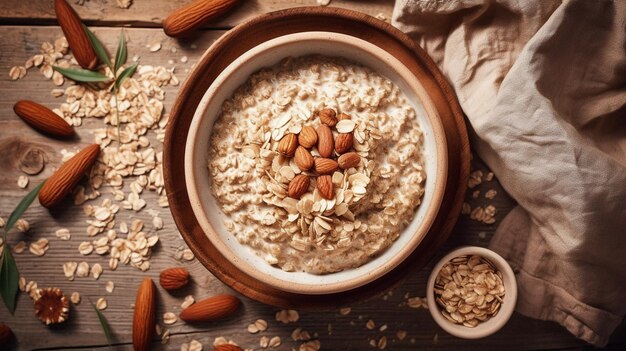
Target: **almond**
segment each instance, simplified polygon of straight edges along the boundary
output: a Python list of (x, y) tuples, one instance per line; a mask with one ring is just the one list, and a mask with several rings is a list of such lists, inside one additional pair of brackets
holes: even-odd
[(2, 323), (0, 323), (0, 349), (4, 349), (1, 347), (8, 347), (14, 335), (12, 331), (6, 324)]
[(330, 200), (334, 198), (334, 188), (332, 182), (332, 177), (329, 175), (322, 175), (317, 177), (317, 188), (321, 196), (325, 199), (326, 199)]
[(75, 136), (75, 131), (65, 120), (46, 107), (32, 101), (26, 100), (21, 100), (14, 104), (14, 112), (23, 120), (32, 127), (40, 132), (59, 138), (70, 138)]
[(347, 119), (351, 119), (351, 116), (347, 114), (343, 113), (339, 113), (337, 116), (337, 118), (339, 121)]
[(153, 332), (155, 329), (156, 305), (156, 288), (153, 282), (150, 278), (144, 278), (137, 292), (133, 318), (132, 333), (133, 346), (135, 351), (145, 351), (149, 350)]
[(175, 268), (164, 269), (160, 274), (159, 284), (166, 290), (171, 291), (179, 289), (185, 287), (189, 283), (189, 279), (190, 275), (186, 268), (179, 267), (173, 267)]
[(332, 132), (328, 126), (324, 125), (320, 125), (317, 129), (318, 140), (317, 147), (319, 154), (323, 157), (328, 158), (333, 155), (334, 147), (334, 142)]
[(331, 174), (337, 170), (338, 169), (338, 165), (337, 161), (327, 158), (316, 158), (315, 161), (315, 170), (317, 173), (322, 175), (327, 174)]
[(74, 156), (59, 167), (55, 173), (51, 177), (46, 180), (39, 193), (39, 201), (41, 205), (47, 208), (51, 208), (61, 202), (65, 196), (69, 194), (83, 176), (92, 166), (95, 162), (100, 152), (100, 146), (97, 144), (92, 144), (79, 152)]
[(299, 174), (294, 177), (289, 184), (288, 189), (288, 193), (289, 197), (293, 198), (298, 199), (308, 190), (310, 184), (310, 180), (307, 175)]
[(221, 344), (223, 345), (218, 345), (214, 347), (214, 351), (243, 351), (240, 347), (235, 345), (229, 344)]
[(62, 30), (67, 40), (74, 57), (80, 66), (86, 69), (94, 69), (99, 62), (79, 17), (72, 7), (68, 4), (66, 0), (55, 0), (55, 10), (57, 19)]
[(318, 115), (321, 122), (326, 125), (330, 127), (334, 127), (337, 123), (336, 112), (332, 109), (330, 109), (326, 108), (319, 111)]
[(278, 148), (278, 152), (287, 157), (293, 157), (297, 147), (298, 147), (298, 143), (297, 136), (294, 134), (290, 133), (283, 136), (279, 143)]
[(361, 157), (355, 152), (349, 152), (342, 155), (338, 158), (338, 164), (341, 169), (345, 170), (354, 167), (358, 166), (361, 160)]
[(300, 170), (305, 171), (309, 170), (314, 164), (314, 160), (311, 154), (306, 148), (302, 146), (298, 146), (295, 153), (294, 161)]
[(179, 315), (181, 319), (187, 322), (202, 322), (213, 321), (233, 314), (238, 308), (241, 303), (237, 297), (225, 294), (223, 295), (218, 295), (199, 301), (183, 310)]
[(318, 138), (317, 134), (314, 128), (310, 126), (303, 126), (301, 131), (298, 137), (299, 144), (304, 147), (306, 148), (310, 148), (314, 146), (317, 142)]
[(165, 34), (171, 37), (181, 37), (189, 35), (204, 23), (221, 15), (237, 4), (238, 0), (198, 0), (186, 6), (180, 8), (171, 13), (163, 22), (163, 27)]
[(341, 133), (339, 134), (338, 134), (335, 140), (335, 150), (338, 154), (342, 154), (348, 151), (352, 148), (353, 144), (353, 134), (351, 133)]

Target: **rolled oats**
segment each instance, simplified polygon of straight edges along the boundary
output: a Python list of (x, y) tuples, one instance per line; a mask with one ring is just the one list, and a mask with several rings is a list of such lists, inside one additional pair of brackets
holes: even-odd
[(20, 175), (17, 180), (17, 186), (23, 189), (27, 187), (29, 183), (29, 179), (27, 176), (21, 175)]
[[(303, 271), (322, 274), (360, 266), (392, 244), (412, 219), (423, 195), (426, 176), (422, 159), (423, 137), (416, 118), (417, 113), (401, 90), (386, 78), (367, 68), (336, 58), (312, 56), (286, 59), (277, 65), (257, 72), (222, 105), (222, 112), (213, 129), (209, 150), (209, 165), (211, 189), (226, 216), (224, 225), (240, 242), (249, 246), (269, 263), (288, 271)], [(335, 127), (338, 133), (354, 133), (353, 148), (361, 160), (357, 166), (332, 174), (332, 198), (323, 199), (315, 181), (311, 180), (310, 190), (298, 199), (288, 197), (288, 184), (295, 175), (302, 173), (292, 159), (278, 154), (277, 149), (284, 135), (298, 131), (306, 124), (314, 128), (319, 121), (314, 114), (324, 107), (352, 116), (338, 122)], [(311, 156), (319, 156), (318, 148), (312, 147)]]

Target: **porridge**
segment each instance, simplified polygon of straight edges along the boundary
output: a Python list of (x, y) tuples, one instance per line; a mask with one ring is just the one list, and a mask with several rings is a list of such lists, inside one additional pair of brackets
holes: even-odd
[(306, 56), (285, 59), (273, 67), (265, 68), (254, 74), (223, 104), (221, 114), (214, 125), (209, 148), (209, 167), (212, 192), (225, 216), (225, 228), (268, 263), (287, 271), (303, 271), (320, 274), (358, 267), (388, 248), (412, 220), (424, 194), (423, 136), (413, 108), (404, 94), (394, 83), (370, 69), (342, 59), (319, 56)]

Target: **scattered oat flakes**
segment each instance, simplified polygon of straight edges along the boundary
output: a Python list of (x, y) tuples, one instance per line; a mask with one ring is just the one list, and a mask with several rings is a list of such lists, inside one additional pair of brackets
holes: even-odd
[(107, 281), (106, 286), (105, 284), (105, 289), (108, 293), (112, 293), (114, 290), (115, 286), (113, 281)]
[(54, 97), (60, 97), (64, 95), (64, 89), (60, 89), (56, 88), (58, 89), (52, 89), (51, 91), (51, 95)]
[(321, 346), (319, 340), (312, 340), (303, 343), (300, 345), (298, 350), (301, 351), (319, 351)]
[(18, 287), (20, 291), (25, 291), (26, 281), (25, 277), (21, 276), (18, 281)]
[(78, 264), (76, 271), (76, 277), (81, 277), (79, 278), (86, 277), (89, 275), (90, 268), (88, 263), (84, 261)]
[(381, 336), (383, 337), (380, 337), (377, 343), (377, 347), (382, 350), (383, 348), (384, 350), (387, 344), (387, 337), (385, 336)]
[(370, 320), (367, 321), (365, 326), (366, 326), (367, 329), (372, 330), (376, 327), (374, 321), (370, 319)]
[(127, 9), (133, 4), (133, 0), (116, 0), (117, 7), (118, 7), (122, 9)]
[(469, 215), (471, 212), (471, 205), (469, 203), (465, 202), (462, 205), (462, 207), (461, 214), (465, 215)]
[(283, 324), (287, 324), (291, 322), (295, 322), (299, 320), (299, 313), (295, 310), (279, 310), (281, 311), (277, 312), (275, 316), (276, 320), (282, 322)]
[(190, 261), (194, 259), (195, 257), (193, 253), (190, 249), (184, 249), (182, 253), (182, 259), (187, 260), (185, 261)]
[(468, 188), (472, 189), (473, 188), (482, 183), (482, 179), (483, 173), (480, 169), (475, 171), (471, 172), (468, 182)]
[(20, 175), (17, 180), (17, 186), (23, 189), (27, 187), (29, 183), (29, 179), (27, 176), (21, 175)]
[(181, 308), (184, 309), (185, 309), (195, 303), (195, 300), (193, 296), (191, 295), (187, 295), (189, 296), (186, 296), (182, 304), (181, 303)]
[(382, 21), (386, 21), (385, 22), (388, 20), (387, 16), (383, 13), (379, 13), (374, 17)]
[(400, 341), (404, 340), (407, 334), (408, 333), (404, 330), (399, 330), (396, 332), (396, 336)]
[(29, 251), (33, 254), (37, 256), (44, 256), (47, 251), (49, 247), (49, 244), (47, 239), (46, 238), (42, 238), (31, 244), (29, 246)]
[(494, 199), (496, 197), (497, 193), (498, 192), (494, 189), (490, 189), (485, 193), (484, 197), (488, 199)]
[(247, 328), (248, 332), (253, 334), (264, 331), (266, 330), (268, 325), (266, 321), (262, 319), (258, 319), (253, 323), (249, 324)]
[(96, 280), (99, 279), (100, 275), (102, 274), (103, 270), (100, 264), (98, 263), (97, 263), (92, 266), (91, 271), (92, 275)]
[(472, 197), (473, 199), (477, 199), (480, 195), (480, 190), (476, 190), (472, 192)]
[(270, 339), (266, 336), (262, 336), (259, 341), (259, 345), (260, 347), (265, 349), (266, 348), (270, 345), (269, 344)]
[(12, 251), (16, 254), (18, 254), (23, 253), (27, 246), (26, 242), (22, 241), (19, 241), (18, 243), (13, 246)]
[(15, 66), (11, 68), (9, 72), (9, 76), (11, 80), (17, 80), (22, 78), (25, 76), (27, 72), (25, 67), (21, 66)]
[(88, 255), (92, 253), (93, 251), (93, 244), (90, 242), (86, 242), (86, 241), (79, 244), (79, 253), (83, 255)]
[(169, 325), (176, 323), (177, 319), (176, 315), (174, 313), (170, 312), (166, 312), (163, 316), (163, 323)]
[(106, 309), (108, 305), (106, 299), (101, 297), (101, 298), (98, 299), (96, 303), (96, 308), (100, 310), (102, 310)]
[(149, 48), (150, 52), (156, 52), (160, 50), (161, 48), (161, 44), (162, 43), (158, 42), (151, 45), (149, 45)]
[(268, 346), (271, 348), (276, 348), (281, 345), (281, 338), (278, 336), (273, 336), (269, 341)]
[(62, 240), (70, 240), (71, 236), (71, 235), (69, 230), (65, 228), (62, 228), (55, 231), (55, 233), (56, 237)]
[(494, 173), (492, 172), (488, 172), (486, 176), (485, 177), (485, 181), (492, 181), (494, 177)]
[(182, 56), (184, 57), (181, 57), (180, 61), (183, 63), (187, 63), (188, 61), (188, 57), (186, 56)]
[(77, 292), (73, 292), (70, 297), (70, 301), (75, 305), (76, 305), (80, 304), (81, 300), (81, 297), (79, 293)]
[(423, 303), (425, 300), (425, 298), (417, 297), (407, 298), (407, 304), (410, 308), (414, 308), (416, 309), (418, 308), (423, 307)]
[(78, 264), (75, 262), (67, 262), (63, 264), (63, 269), (65, 277), (70, 281), (74, 279), (74, 276), (77, 269)]
[(379, 329), (380, 332), (385, 332), (383, 331), (387, 330), (388, 327), (387, 324), (383, 324), (385, 325), (382, 325)]
[(15, 224), (15, 228), (20, 232), (25, 233), (29, 231), (30, 227), (29, 222), (26, 220), (21, 218), (17, 220)]
[(339, 310), (340, 315), (344, 316), (349, 314), (351, 312), (351, 308), (349, 307), (344, 307)]
[(328, 6), (330, 4), (331, 0), (316, 0), (317, 4), (321, 6)]

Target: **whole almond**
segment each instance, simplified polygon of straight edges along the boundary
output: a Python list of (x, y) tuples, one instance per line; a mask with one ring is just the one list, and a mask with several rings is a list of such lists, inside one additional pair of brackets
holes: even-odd
[(294, 134), (290, 133), (283, 136), (279, 143), (278, 147), (278, 151), (284, 156), (289, 157), (293, 157), (297, 147), (298, 147), (298, 143), (297, 136)]
[(306, 148), (310, 148), (314, 146), (317, 142), (318, 138), (317, 134), (314, 128), (310, 126), (303, 126), (301, 131), (299, 135), (298, 136), (298, 140), (300, 145)]
[(64, 197), (68, 195), (88, 170), (92, 167), (96, 160), (100, 151), (100, 146), (97, 144), (92, 144), (79, 152), (70, 159), (60, 166), (54, 174), (46, 180), (38, 195), (40, 204), (46, 208), (50, 208), (56, 205), (62, 201)]
[(214, 347), (214, 351), (243, 351), (240, 347), (235, 345), (229, 344), (222, 344)]
[(359, 165), (361, 158), (356, 152), (349, 152), (342, 155), (338, 158), (338, 164), (341, 169), (345, 170)]
[(332, 177), (329, 175), (322, 175), (317, 177), (317, 188), (321, 196), (325, 199), (326, 199), (330, 200), (334, 198), (334, 188), (332, 182)]
[(171, 13), (163, 22), (163, 27), (165, 34), (171, 37), (181, 37), (189, 35), (204, 23), (225, 13), (237, 3), (237, 0), (198, 0), (186, 6), (180, 8)]
[(306, 148), (302, 146), (298, 146), (295, 153), (294, 161), (300, 170), (305, 171), (309, 170), (314, 164), (314, 160), (311, 154)]
[(318, 136), (318, 140), (317, 147), (319, 154), (323, 157), (328, 158), (333, 155), (334, 147), (334, 142), (332, 132), (330, 128), (326, 125), (319, 125), (316, 131)]
[(348, 151), (352, 148), (353, 144), (353, 134), (351, 133), (341, 133), (339, 134), (338, 134), (335, 140), (335, 150), (338, 154), (342, 154)]
[(161, 271), (160, 276), (159, 282), (161, 286), (166, 290), (171, 291), (179, 289), (185, 287), (189, 283), (189, 279), (190, 275), (186, 268), (179, 267), (175, 267)]
[(337, 123), (336, 112), (332, 109), (323, 109), (319, 111), (318, 115), (322, 123), (330, 127), (334, 127)]
[(150, 278), (144, 278), (137, 292), (136, 300), (134, 309), (132, 331), (133, 346), (135, 351), (147, 351), (151, 349), (150, 346), (153, 332), (155, 329), (156, 307), (156, 288), (153, 282)]
[(338, 164), (337, 161), (327, 158), (316, 158), (315, 161), (315, 170), (317, 173), (322, 175), (327, 174), (331, 174), (335, 172), (338, 168)]
[(288, 196), (292, 198), (299, 199), (308, 189), (310, 184), (310, 180), (308, 176), (300, 174), (294, 177), (289, 184), (288, 189)]
[(241, 303), (237, 297), (225, 294), (223, 295), (217, 295), (197, 302), (183, 310), (179, 315), (181, 319), (187, 322), (204, 322), (213, 321), (233, 314), (238, 308)]
[(9, 344), (14, 335), (12, 331), (6, 324), (2, 323), (0, 323), (0, 350), (2, 350), (5, 345), (8, 348)]
[(347, 114), (343, 113), (339, 113), (337, 116), (338, 121), (344, 120), (347, 119), (351, 119), (351, 116)]
[(40, 132), (59, 138), (70, 138), (75, 136), (75, 131), (65, 120), (46, 107), (32, 101), (26, 100), (21, 100), (14, 104), (14, 112), (23, 120), (32, 127)]
[(55, 13), (60, 26), (67, 40), (73, 55), (80, 66), (86, 69), (94, 69), (99, 61), (92, 47), (89, 39), (83, 27), (83, 25), (79, 17), (72, 7), (68, 4), (66, 0), (55, 0)]

